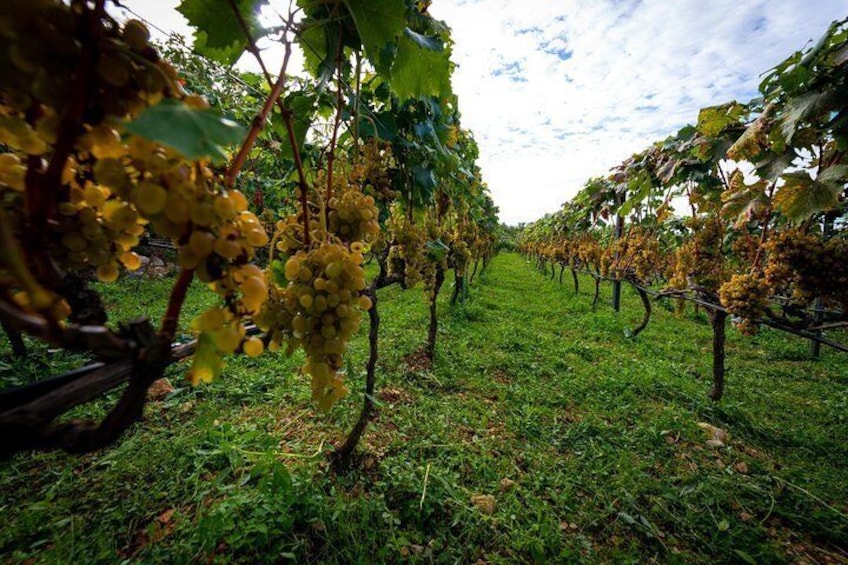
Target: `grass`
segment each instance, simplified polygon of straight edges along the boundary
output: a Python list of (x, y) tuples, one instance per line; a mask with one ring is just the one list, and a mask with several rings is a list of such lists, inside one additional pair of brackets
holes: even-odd
[[(659, 306), (650, 325), (636, 340), (625, 335), (642, 318), (638, 297), (625, 289), (621, 314), (609, 309), (609, 286), (603, 286), (602, 304), (592, 310), (590, 279), (582, 280), (582, 294), (543, 276), (517, 255), (500, 255), (472, 288), (470, 301), (453, 309), (442, 303), (437, 360), (427, 368), (412, 355), (425, 340), (427, 312), (421, 291), (381, 290), (381, 357), (378, 365), (380, 409), (364, 437), (355, 469), (339, 475), (328, 469), (325, 454), (345, 434), (358, 414), (366, 349), (365, 330), (356, 338), (350, 363), (351, 396), (324, 416), (309, 403), (309, 383), (295, 371), (303, 359), (272, 356), (232, 359), (221, 381), (195, 389), (181, 384), (182, 366), (171, 375), (178, 390), (147, 408), (145, 422), (131, 429), (114, 447), (84, 457), (52, 453), (23, 454), (0, 464), (1, 511), (0, 556), (7, 562), (331, 562), (512, 563), (516, 562), (661, 563), (848, 563), (848, 358), (830, 350), (811, 361), (805, 341), (768, 330), (751, 339), (729, 331), (727, 392), (722, 403), (709, 402), (710, 329), (702, 315), (677, 316)], [(118, 318), (162, 311), (169, 281), (140, 284), (128, 281), (106, 291)], [(6, 386), (79, 364), (81, 358), (48, 354), (34, 345), (33, 361), (13, 366), (6, 349), (0, 350), (0, 378)], [(730, 433), (723, 447), (710, 447), (700, 423), (709, 423)], [(496, 509), (490, 515), (470, 501), (476, 495), (493, 495)], [(196, 286), (187, 307), (196, 314), (210, 297)]]

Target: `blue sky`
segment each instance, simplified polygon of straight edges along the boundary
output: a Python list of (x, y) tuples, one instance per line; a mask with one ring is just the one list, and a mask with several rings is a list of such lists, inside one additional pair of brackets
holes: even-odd
[[(453, 28), (454, 90), (459, 96), (463, 125), (473, 131), (480, 147), (480, 166), (505, 223), (533, 221), (570, 199), (589, 177), (602, 175), (633, 153), (695, 121), (700, 108), (733, 100), (747, 101), (755, 95), (760, 75), (808, 42), (818, 40), (832, 20), (848, 16), (848, 0), (433, 0), (430, 12)], [(124, 3), (165, 29), (188, 33), (181, 16), (173, 10), (178, 0), (129, 0)]]

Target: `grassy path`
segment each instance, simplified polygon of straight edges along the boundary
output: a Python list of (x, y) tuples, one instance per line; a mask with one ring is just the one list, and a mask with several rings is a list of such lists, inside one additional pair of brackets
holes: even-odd
[[(426, 307), (420, 290), (387, 289), (381, 297), (380, 411), (365, 437), (358, 469), (339, 476), (327, 469), (323, 452), (348, 429), (360, 405), (356, 393), (328, 415), (317, 414), (309, 402), (308, 382), (294, 374), (300, 360), (271, 357), (233, 360), (222, 382), (197, 389), (182, 388), (149, 408), (147, 420), (115, 447), (95, 455), (36, 454), (0, 463), (2, 527), (0, 531), (0, 560), (80, 563), (131, 560), (146, 562), (432, 562), (445, 563), (584, 562), (589, 563), (846, 562), (848, 545), (848, 360), (828, 350), (818, 362), (806, 358), (806, 342), (769, 332), (747, 339), (730, 331), (727, 398), (718, 405), (705, 399), (709, 384), (709, 325), (693, 314), (679, 319), (659, 305), (649, 328), (635, 340), (624, 333), (642, 317), (638, 297), (625, 289), (622, 314), (611, 313), (607, 285), (597, 311), (591, 310), (591, 280), (582, 280), (581, 293), (544, 277), (517, 255), (500, 255), (471, 290), (472, 300), (454, 310), (442, 303), (437, 359), (432, 367), (421, 366), (414, 354), (426, 335)], [(354, 345), (350, 380), (359, 378), (366, 352), (363, 334)], [(721, 446), (711, 446), (700, 422), (730, 433)], [(129, 289), (112, 297), (120, 308), (132, 294), (135, 307), (145, 301)]]

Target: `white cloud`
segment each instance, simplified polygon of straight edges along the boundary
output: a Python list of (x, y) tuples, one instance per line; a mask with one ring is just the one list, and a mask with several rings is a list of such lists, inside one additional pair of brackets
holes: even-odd
[(435, 0), (430, 12), (453, 27), (455, 72), (454, 81), (465, 126), (473, 131), (480, 145), (482, 170), (505, 222), (530, 221), (556, 209), (573, 195), (590, 176), (601, 175), (634, 152), (694, 121), (700, 108), (736, 99), (746, 101), (755, 95), (759, 75), (796, 50), (823, 34), (831, 20), (845, 17), (848, 7), (844, 1), (826, 0), (745, 1), (733, 0), (560, 1), (546, 0)]

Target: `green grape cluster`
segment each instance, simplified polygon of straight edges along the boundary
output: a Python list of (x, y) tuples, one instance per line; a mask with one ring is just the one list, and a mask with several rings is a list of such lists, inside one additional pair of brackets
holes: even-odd
[(328, 225), (329, 232), (336, 234), (342, 241), (349, 243), (356, 241), (371, 241), (381, 232), (378, 220), (379, 212), (373, 197), (364, 195), (360, 190), (349, 189), (337, 193), (329, 202)]
[[(44, 265), (53, 265), (65, 272), (93, 269), (104, 282), (116, 281), (122, 269), (136, 270), (142, 261), (133, 250), (147, 230), (172, 239), (178, 250), (178, 263), (184, 270), (193, 271), (219, 294), (226, 306), (211, 309), (196, 322), (202, 337), (190, 378), (196, 381), (210, 378), (219, 372), (223, 356), (242, 346), (246, 352), (257, 353), (258, 345), (254, 339), (245, 340), (244, 318), (259, 310), (269, 292), (263, 271), (250, 263), (257, 249), (269, 243), (266, 233), (241, 192), (227, 189), (218, 173), (204, 160), (190, 161), (172, 149), (125, 131), (124, 125), (149, 107), (168, 97), (190, 108), (208, 108), (204, 99), (184, 93), (175, 72), (150, 45), (148, 29), (136, 20), (119, 25), (106, 14), (97, 14), (88, 4), (46, 0), (7, 0), (0, 16), (0, 142), (10, 151), (0, 157), (0, 213), (19, 220), (11, 228), (16, 247), (0, 260), (0, 277), (5, 291), (20, 289), (16, 303), (59, 321), (69, 314), (58, 289), (46, 290), (58, 277), (45, 273)], [(38, 183), (56, 162), (59, 181), (48, 186)], [(27, 227), (43, 225), (44, 241), (29, 242)], [(43, 217), (32, 218), (28, 203), (44, 201)], [(36, 262), (41, 266), (37, 277), (27, 267)], [(39, 256), (39, 262), (16, 258)], [(46, 297), (51, 297), (52, 313), (48, 312)]]
[[(363, 194), (363, 179), (349, 171), (348, 176), (340, 175), (334, 178), (334, 192), (324, 206), (311, 206), (314, 213), (310, 216), (308, 245), (303, 223), (303, 213), (290, 215), (277, 222), (272, 246), (284, 256), (281, 260), (272, 263), (269, 297), (255, 318), (256, 324), (270, 335), (269, 347), (276, 350), (285, 344), (287, 355), (302, 347), (307, 355), (302, 371), (311, 376), (313, 399), (322, 410), (327, 410), (347, 393), (342, 366), (349, 341), (360, 325), (361, 311), (371, 309), (371, 299), (362, 293), (366, 289), (365, 273), (362, 266), (368, 245), (380, 236), (377, 205), (373, 196)], [(327, 178), (322, 172), (318, 177), (319, 185), (326, 184)], [(346, 163), (340, 162), (339, 171), (348, 170)], [(315, 200), (321, 200), (316, 190)]]
[(366, 142), (360, 144), (358, 158), (352, 160), (352, 164), (350, 168), (349, 178), (357, 181), (364, 188), (364, 192), (373, 197), (377, 202), (386, 204), (395, 200), (400, 194), (392, 188), (392, 173), (396, 166), (390, 143), (372, 138)]
[(818, 234), (806, 233), (797, 229), (789, 229), (776, 234), (765, 244), (768, 258), (765, 274), (769, 283), (782, 292), (791, 292), (791, 297), (800, 304), (809, 304), (817, 297), (821, 297), (826, 305), (842, 308), (848, 307), (848, 241), (840, 238), (834, 238), (826, 241)]
[[(177, 92), (176, 74), (171, 66), (159, 60), (157, 52), (149, 43), (149, 31), (140, 21), (129, 21), (121, 27), (107, 18), (97, 24), (101, 26), (93, 35), (87, 12), (71, 8), (59, 0), (6, 0), (0, 20), (0, 82), (6, 103), (16, 111), (28, 111), (35, 105), (43, 105), (55, 111), (42, 114), (36, 121), (35, 129), (55, 135), (59, 116), (63, 116), (74, 97), (68, 95), (74, 80), (85, 78), (95, 84), (88, 119), (92, 122), (98, 122), (107, 116), (122, 118), (137, 113), (149, 105), (157, 103), (165, 94)], [(80, 77), (76, 75), (78, 61), (84, 56), (84, 45), (97, 53), (92, 77)], [(38, 141), (31, 137), (16, 135), (20, 141), (32, 140), (22, 150), (37, 150)], [(89, 85), (77, 84), (78, 89)]]
[(710, 217), (706, 218), (693, 218), (688, 221), (688, 226), (692, 231), (692, 237), (677, 249), (674, 260), (674, 273), (670, 281), (670, 285), (675, 288), (686, 288), (692, 284), (697, 285), (711, 291), (717, 291), (725, 278), (725, 270), (723, 248), (723, 226), (718, 218)]
[(388, 233), (393, 245), (390, 250), (388, 267), (390, 274), (403, 274), (407, 287), (413, 287), (424, 279), (428, 275), (426, 249), (427, 234), (424, 226), (413, 223), (403, 212), (400, 207), (396, 206), (392, 208), (390, 217), (387, 223)]
[(188, 380), (195, 385), (201, 382), (210, 382), (220, 374), (224, 366), (224, 357), (237, 351), (240, 346), (244, 353), (251, 357), (256, 357), (264, 351), (264, 342), (256, 336), (247, 337), (247, 330), (238, 315), (234, 314), (232, 309), (225, 307), (213, 307), (206, 311), (193, 323), (200, 334), (193, 364), (187, 375)]
[(467, 269), (472, 257), (468, 244), (463, 239), (456, 239), (452, 244), (448, 261), (448, 265), (456, 271), (457, 276), (465, 276)]
[(661, 276), (664, 265), (659, 247), (659, 241), (647, 230), (635, 228), (626, 235), (626, 237), (616, 240), (605, 250), (600, 259), (601, 274), (624, 280), (629, 280), (641, 284), (650, 284)]
[(770, 294), (770, 285), (762, 275), (745, 273), (746, 274), (735, 274), (719, 288), (719, 296), (721, 303), (734, 317), (734, 324), (743, 334), (752, 335), (757, 334), (756, 320), (762, 317), (767, 307)]
[(255, 318), (257, 325), (271, 336), (270, 347), (276, 349), (286, 344), (288, 354), (301, 346), (307, 355), (303, 371), (311, 376), (313, 397), (321, 409), (326, 410), (347, 394), (342, 371), (343, 359), (349, 341), (360, 325), (361, 317), (360, 310), (368, 310), (372, 306), (370, 298), (360, 294), (366, 287), (362, 253), (341, 243), (322, 242), (314, 248), (300, 250), (288, 258), (283, 267), (284, 280), (277, 280), (273, 287), (271, 299), (265, 303)]

